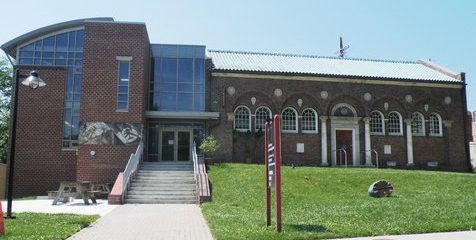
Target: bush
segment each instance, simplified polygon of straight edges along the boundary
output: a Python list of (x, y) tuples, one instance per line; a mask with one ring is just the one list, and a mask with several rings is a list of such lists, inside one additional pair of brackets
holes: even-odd
[(213, 156), (220, 146), (217, 142), (215, 138), (211, 135), (209, 136), (208, 136), (204, 139), (199, 147), (200, 150), (207, 156)]

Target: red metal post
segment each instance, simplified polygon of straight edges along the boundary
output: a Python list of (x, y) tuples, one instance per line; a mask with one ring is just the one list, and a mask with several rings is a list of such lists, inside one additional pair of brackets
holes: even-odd
[(281, 192), (280, 169), (281, 153), (280, 148), (281, 150), (280, 141), (280, 132), (279, 115), (276, 114), (273, 121), (274, 125), (274, 131), (275, 163), (275, 181), (276, 209), (276, 230), (277, 232), (281, 232)]
[(265, 122), (264, 147), (265, 149), (264, 153), (265, 155), (265, 175), (266, 197), (265, 201), (266, 205), (266, 226), (270, 226), (271, 225), (271, 221), (270, 194), (270, 190), (268, 182), (269, 175), (268, 174), (268, 122)]

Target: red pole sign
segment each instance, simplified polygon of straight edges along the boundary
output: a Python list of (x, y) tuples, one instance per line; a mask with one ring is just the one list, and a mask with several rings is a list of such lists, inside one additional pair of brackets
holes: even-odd
[(280, 139), (280, 135), (279, 116), (276, 114), (274, 117), (274, 131), (275, 163), (275, 188), (276, 202), (275, 200), (276, 208), (276, 230), (277, 232), (281, 232), (281, 191), (280, 170), (281, 152)]
[(276, 206), (276, 231), (279, 232), (281, 231), (281, 192), (280, 169), (281, 154), (280, 147), (280, 137), (279, 116), (276, 114), (273, 119), (267, 119), (267, 122), (265, 124), (265, 166), (266, 174), (265, 172), (266, 180), (266, 223), (269, 227), (271, 223), (271, 207), (270, 192), (272, 187), (275, 187), (275, 193), (276, 198), (275, 202)]

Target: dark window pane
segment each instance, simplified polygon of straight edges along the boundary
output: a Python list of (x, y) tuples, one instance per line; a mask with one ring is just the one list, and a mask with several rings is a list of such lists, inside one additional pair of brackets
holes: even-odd
[(55, 36), (53, 36), (43, 39), (43, 45), (42, 47), (43, 51), (54, 51), (55, 49)]
[(73, 32), (69, 32), (69, 46), (68, 48), (70, 51), (74, 51), (75, 47), (75, 43), (76, 33), (74, 30)]
[(82, 51), (83, 45), (83, 39), (84, 31), (82, 30), (78, 30), (76, 36), (76, 51)]
[(127, 110), (128, 106), (128, 103), (126, 102), (118, 102), (118, 104), (117, 109), (122, 110)]
[(193, 94), (178, 94), (178, 97), (177, 110), (193, 110)]
[(75, 63), (76, 66), (78, 66), (82, 65), (82, 60), (76, 60)]
[(40, 65), (41, 63), (41, 59), (37, 58), (35, 58), (34, 63), (36, 65)]
[(173, 58), (165, 58), (163, 59), (162, 60), (162, 76), (161, 81), (164, 82), (176, 82), (177, 80), (177, 59)]
[(74, 94), (74, 99), (75, 101), (79, 101), (80, 99), (80, 94)]
[(194, 110), (199, 111), (204, 111), (205, 109), (205, 103), (204, 94), (195, 94), (194, 97)]
[(151, 97), (150, 102), (151, 100), (150, 106), (151, 110), (159, 110), (160, 102), (159, 94), (153, 94)]
[(154, 77), (153, 81), (155, 82), (158, 82), (160, 78), (160, 71), (161, 71), (160, 67), (161, 59), (159, 58), (155, 58), (154, 61), (154, 66), (153, 73), (154, 71), (153, 75)]
[(55, 59), (55, 65), (59, 65), (64, 66), (66, 65), (67, 61), (62, 59)]
[(205, 92), (204, 85), (202, 84), (195, 84), (194, 87), (194, 92), (199, 93), (203, 93)]
[(42, 52), (40, 51), (35, 51), (35, 57), (40, 58), (41, 58), (41, 56)]
[(64, 33), (56, 35), (56, 51), (67, 51), (68, 37), (68, 33)]
[(74, 77), (74, 92), (79, 93), (80, 93), (81, 87), (81, 75), (77, 74), (75, 74)]
[(174, 83), (170, 84), (158, 84), (159, 86), (159, 91), (164, 92), (176, 92), (176, 87), (178, 86)]
[(129, 79), (129, 67), (130, 63), (127, 61), (120, 61), (119, 64), (119, 78), (121, 81), (125, 81), (121, 79)]
[(203, 84), (204, 82), (205, 72), (205, 68), (204, 59), (195, 59), (195, 70), (194, 74), (195, 80), (194, 78), (195, 83), (199, 83)]
[(45, 58), (54, 58), (54, 52), (42, 52), (42, 57)]
[(79, 53), (75, 53), (75, 58), (82, 59), (83, 54), (80, 52)]
[(119, 86), (118, 91), (120, 93), (128, 93), (129, 88), (126, 86)]
[(53, 59), (42, 59), (42, 65), (53, 65)]
[(179, 46), (179, 54), (178, 56), (182, 58), (193, 58), (194, 54), (194, 47), (192, 46)]
[(148, 141), (148, 153), (151, 154), (158, 154), (158, 148), (159, 144), (158, 142), (159, 136), (159, 132), (158, 128), (149, 128), (148, 134), (149, 132)]
[(68, 58), (75, 58), (75, 54), (71, 52), (68, 53)]
[(80, 106), (80, 102), (73, 102), (73, 108), (79, 108)]
[(35, 42), (35, 50), (41, 50), (42, 48), (42, 40), (39, 40)]
[(33, 51), (20, 51), (20, 57), (33, 57), (34, 53)]
[(193, 82), (193, 59), (190, 59), (180, 58), (178, 61), (179, 64), (178, 73), (179, 74), (178, 79), (179, 82)]
[(20, 47), (20, 51), (33, 51), (34, 49), (34, 45), (35, 47), (34, 43), (30, 43), (32, 44), (29, 44), (21, 48)]
[(66, 101), (65, 104), (65, 108), (72, 108), (73, 106), (72, 102), (70, 101)]
[(154, 92), (158, 92), (159, 90), (159, 84), (157, 83), (153, 83), (152, 85), (151, 83), (151, 88), (150, 89)]
[(33, 59), (31, 58), (20, 58), (19, 63), (21, 65), (28, 65), (33, 64)]
[(118, 101), (128, 101), (128, 94), (118, 94)]
[(175, 110), (176, 108), (176, 94), (160, 94), (160, 110)]
[(70, 66), (74, 65), (74, 60), (68, 60), (68, 65)]
[(178, 84), (178, 92), (188, 92), (192, 93), (193, 91), (193, 84)]
[(65, 52), (56, 52), (55, 54), (55, 58), (60, 59), (66, 59), (67, 57), (67, 53)]

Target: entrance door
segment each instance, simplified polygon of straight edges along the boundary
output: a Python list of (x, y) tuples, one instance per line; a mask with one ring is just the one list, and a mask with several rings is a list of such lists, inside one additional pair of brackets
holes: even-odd
[(345, 159), (347, 159), (347, 165), (352, 165), (353, 159), (353, 145), (352, 147), (353, 139), (353, 131), (351, 130), (336, 130), (336, 165), (345, 165)]
[(160, 145), (160, 161), (191, 161), (191, 151), (192, 135), (191, 130), (175, 129), (163, 129), (161, 132), (159, 141)]

